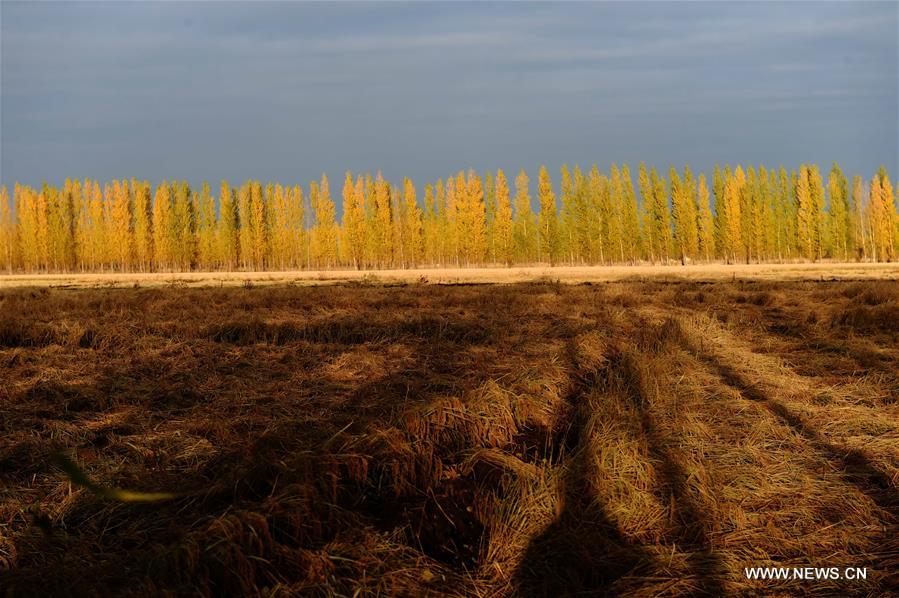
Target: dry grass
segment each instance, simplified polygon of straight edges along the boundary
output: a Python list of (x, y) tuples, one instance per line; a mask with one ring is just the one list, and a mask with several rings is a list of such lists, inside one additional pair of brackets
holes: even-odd
[(351, 282), (366, 284), (405, 283), (458, 284), (462, 283), (501, 284), (554, 281), (569, 283), (654, 280), (710, 282), (714, 281), (899, 280), (899, 263), (800, 263), (778, 264), (742, 264), (728, 265), (720, 263), (681, 265), (593, 266), (556, 266), (439, 268), (357, 271), (353, 270), (244, 272), (117, 273), (32, 274), (0, 275), (0, 288), (27, 287), (92, 288), (167, 286), (220, 286), (296, 284), (301, 285), (315, 285)]
[[(27, 287), (0, 291), (0, 585), (12, 595), (608, 595), (875, 595), (899, 592), (899, 290), (897, 282), (657, 282), (572, 285), (548, 283), (491, 286), (361, 285), (65, 290)], [(752, 582), (743, 577), (744, 566), (868, 566), (868, 581)], [(64, 451), (103, 487), (179, 494), (174, 500), (143, 504), (112, 501), (74, 484), (52, 462), (56, 450)]]

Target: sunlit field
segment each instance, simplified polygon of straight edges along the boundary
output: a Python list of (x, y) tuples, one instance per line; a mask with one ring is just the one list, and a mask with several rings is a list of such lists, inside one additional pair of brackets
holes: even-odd
[(172, 286), (214, 286), (295, 284), (300, 285), (330, 284), (343, 282), (366, 283), (423, 283), (446, 284), (469, 283), (513, 283), (557, 281), (565, 283), (624, 281), (774, 281), (899, 280), (899, 263), (846, 262), (801, 263), (735, 264), (711, 263), (683, 265), (593, 266), (554, 266), (442, 268), (425, 268), (385, 270), (353, 270), (349, 269), (277, 271), (266, 272), (244, 271), (220, 272), (132, 272), (0, 275), (0, 289), (16, 287), (95, 288)]
[[(0, 288), (0, 587), (14, 595), (438, 595), (479, 596), (604, 594), (674, 596), (735, 594), (884, 595), (899, 588), (899, 282), (832, 282), (817, 272), (811, 281), (666, 281), (563, 284), (553, 281), (499, 285), (378, 284), (370, 279), (321, 286), (248, 284), (223, 288), (154, 287), (102, 289)], [(749, 581), (743, 568), (763, 566), (867, 567), (867, 580)], [(110, 497), (109, 489), (175, 494), (166, 500), (127, 502)], [(65, 454), (90, 481), (60, 469)]]

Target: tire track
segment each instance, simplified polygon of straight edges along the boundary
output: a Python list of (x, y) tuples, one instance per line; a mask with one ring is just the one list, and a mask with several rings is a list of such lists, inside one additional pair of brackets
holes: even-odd
[[(899, 494), (894, 481), (865, 455), (856, 449), (840, 446), (830, 441), (780, 401), (769, 391), (763, 390), (758, 383), (751, 382), (739, 368), (726, 362), (718, 342), (703, 334), (699, 339), (686, 332), (681, 336), (684, 348), (716, 375), (728, 387), (738, 392), (741, 397), (758, 405), (778, 421), (796, 432), (824, 459), (841, 472), (841, 479), (867, 496), (883, 511), (888, 515), (890, 522), (899, 521)], [(739, 343), (729, 343), (730, 352), (739, 351)], [(755, 355), (747, 354), (742, 356), (746, 363), (751, 363)]]

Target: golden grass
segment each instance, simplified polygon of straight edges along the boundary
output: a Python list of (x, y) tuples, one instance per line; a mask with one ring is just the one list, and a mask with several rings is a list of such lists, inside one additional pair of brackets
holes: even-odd
[[(0, 584), (11, 595), (575, 595), (881, 595), (899, 590), (899, 282), (680, 282), (654, 281), (575, 285), (544, 283), (489, 286), (361, 285), (108, 289), (7, 288), (0, 291)], [(868, 566), (868, 581), (756, 582), (743, 578), (744, 566)], [(115, 501), (114, 491), (175, 494), (171, 500), (143, 504)], [(78, 466), (67, 474), (53, 463), (60, 450)]]

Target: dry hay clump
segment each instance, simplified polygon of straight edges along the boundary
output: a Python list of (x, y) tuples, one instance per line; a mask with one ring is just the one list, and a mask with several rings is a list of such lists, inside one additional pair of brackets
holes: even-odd
[(871, 283), (857, 283), (850, 285), (836, 293), (817, 292), (818, 305), (816, 305), (823, 321), (829, 321), (833, 327), (841, 327), (850, 331), (865, 333), (894, 333), (899, 331), (899, 284), (888, 282), (873, 282)]
[(863, 332), (872, 331), (889, 331), (894, 332), (899, 331), (899, 299), (887, 303), (871, 305), (858, 305), (848, 308), (832, 321), (836, 324)]
[[(551, 282), (505, 286), (377, 286), (189, 288), (5, 291), (0, 298), (0, 402), (0, 586), (11, 595), (701, 595), (879, 595), (898, 592), (899, 516), (899, 350), (896, 283), (640, 283), (568, 286)], [(743, 575), (744, 566), (869, 566), (867, 581), (753, 582)], [(110, 500), (109, 488), (176, 494), (172, 500), (140, 503)], [(61, 450), (89, 477), (77, 484), (54, 464)]]

